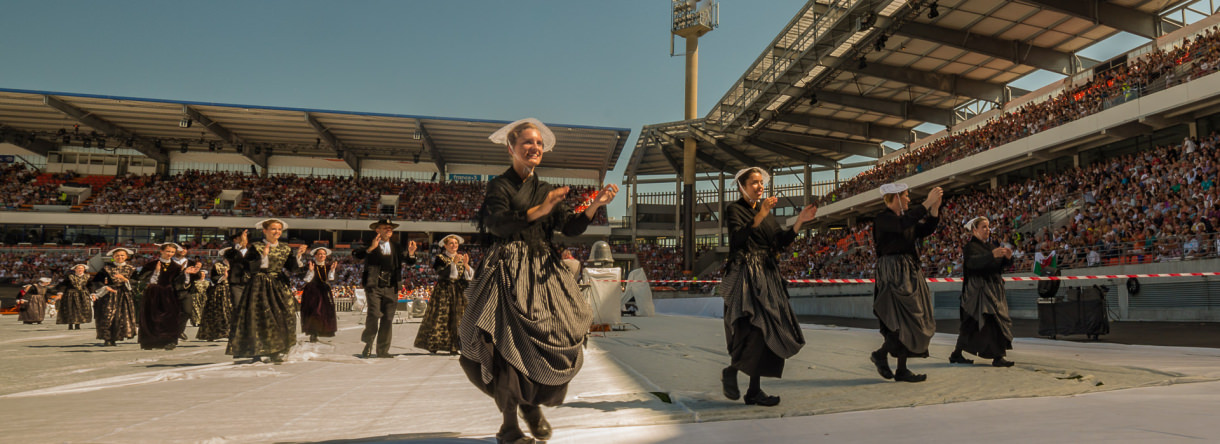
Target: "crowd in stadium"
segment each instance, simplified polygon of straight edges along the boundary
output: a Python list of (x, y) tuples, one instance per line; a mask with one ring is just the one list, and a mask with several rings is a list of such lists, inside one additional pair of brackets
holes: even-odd
[(977, 128), (958, 132), (929, 143), (890, 161), (878, 165), (848, 180), (824, 198), (823, 203), (834, 202), (860, 193), (877, 189), (881, 184), (893, 182), (1064, 124), (1098, 112), (1114, 104), (1138, 97), (1150, 86), (1166, 87), (1211, 73), (1220, 66), (1220, 39), (1214, 27), (1169, 50), (1156, 49), (1131, 62), (1097, 74), (1089, 81), (1073, 87), (1069, 86), (1053, 97), (1041, 101), (1031, 102), (991, 119)]
[[(334, 177), (306, 177), (290, 175), (274, 175), (267, 177), (240, 173), (187, 171), (170, 176), (131, 174), (117, 177), (104, 186), (82, 207), (82, 211), (108, 214), (233, 215), (259, 217), (318, 218), (331, 219), (364, 219), (381, 214), (380, 199), (381, 195), (399, 195), (399, 206), (391, 216), (404, 220), (423, 221), (468, 221), (473, 219), (481, 204), (486, 183), (480, 182), (422, 182), (398, 179)], [(65, 204), (55, 182), (35, 183), (39, 173), (21, 164), (3, 169), (0, 202), (0, 209), (14, 210), (24, 205)], [(573, 209), (591, 198), (596, 189), (588, 186), (572, 186), (566, 199)], [(240, 200), (231, 208), (219, 199), (223, 190), (243, 190)], [(594, 221), (595, 226), (608, 223), (602, 209)], [(57, 179), (69, 180), (76, 176), (65, 172)]]

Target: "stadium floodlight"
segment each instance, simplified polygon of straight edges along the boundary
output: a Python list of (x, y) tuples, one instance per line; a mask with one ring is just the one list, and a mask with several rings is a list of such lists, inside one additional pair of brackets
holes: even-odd
[(85, 148), (90, 148), (92, 144), (92, 140), (87, 138), (82, 140), (82, 146)]
[(418, 140), (422, 139), (422, 133), (420, 129), (416, 128), (413, 134), (413, 139)]
[(193, 122), (190, 118), (186, 117), (184, 117), (179, 121), (179, 126), (182, 128), (188, 128), (192, 126)]
[(184, 154), (188, 152), (189, 148), (189, 144), (185, 142), (182, 142), (180, 146), (180, 152)]
[(208, 142), (208, 150), (213, 152), (216, 151), (216, 146), (215, 142)]
[(154, 148), (158, 149), (156, 150), (161, 150), (162, 148), (162, 141), (159, 139), (158, 139), (154, 141)]
[(928, 16), (929, 19), (934, 19), (938, 17), (940, 13), (939, 14), (938, 6), (939, 6), (937, 1), (933, 1), (929, 7)]
[(105, 149), (107, 144), (105, 138), (99, 138), (97, 141), (97, 145), (99, 149)]
[(244, 144), (240, 143), (238, 143), (235, 147), (236, 151), (240, 153), (243, 152), (244, 148)]
[(858, 22), (857, 31), (865, 31), (874, 26), (877, 18), (875, 13), (869, 10)]

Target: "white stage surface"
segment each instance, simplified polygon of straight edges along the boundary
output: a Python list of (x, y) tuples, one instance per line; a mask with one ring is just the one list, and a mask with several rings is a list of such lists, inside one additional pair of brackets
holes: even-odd
[[(1017, 339), (1010, 357), (1018, 366), (1005, 369), (947, 364), (955, 336), (936, 335), (929, 359), (912, 360), (914, 371), (929, 374), (929, 382), (913, 384), (881, 380), (866, 357), (881, 341), (877, 331), (806, 325), (807, 346), (787, 364), (783, 379), (763, 379), (763, 389), (783, 398), (778, 407), (747, 406), (720, 396), (719, 370), (727, 364), (721, 319), (665, 315), (649, 318), (623, 318), (640, 329), (595, 334), (586, 350), (585, 367), (572, 383), (564, 406), (543, 409), (556, 430), (551, 443), (756, 442), (1145, 442), (1213, 440), (1220, 428), (1213, 415), (1220, 407), (1220, 350)], [(491, 399), (473, 388), (453, 358), (411, 348), (418, 320), (396, 325), (392, 359), (358, 359), (361, 316), (341, 312), (339, 336), (296, 348), (285, 364), (236, 364), (224, 354), (224, 342), (189, 341), (172, 351), (141, 351), (133, 341), (114, 347), (97, 347), (90, 324), (75, 332), (53, 324), (22, 325), (12, 316), (0, 317), (0, 416), (7, 419), (4, 442), (145, 442), (423, 442), (456, 443), (493, 442), (500, 418)]]

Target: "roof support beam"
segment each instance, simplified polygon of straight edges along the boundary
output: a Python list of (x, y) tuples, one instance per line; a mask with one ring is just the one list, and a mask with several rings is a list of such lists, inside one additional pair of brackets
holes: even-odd
[(1134, 9), (1110, 3), (1104, 0), (1076, 0), (1072, 1), (1050, 0), (1019, 0), (1020, 2), (1057, 11), (1144, 37), (1152, 39), (1162, 35), (1158, 26), (1160, 20), (1156, 15), (1147, 13)]
[(879, 143), (866, 143), (814, 135), (810, 135), (773, 130), (763, 130), (758, 133), (759, 136), (773, 141), (811, 147), (821, 149), (836, 151), (847, 154), (878, 158), (884, 154)]
[(665, 149), (666, 143), (652, 133), (648, 133), (646, 136), (652, 141), (665, 159), (673, 169), (676, 176), (683, 172), (680, 162)]
[[(209, 132), (222, 140), (235, 146), (244, 145), (244, 140), (226, 128), (188, 105), (183, 105), (183, 114), (189, 118), (201, 124)], [(268, 169), (268, 156), (264, 151), (256, 155), (251, 151), (242, 149), (241, 151), (243, 155), (260, 167), (264, 169)]]
[(440, 151), (431, 137), (422, 120), (416, 119), (416, 123), (422, 139), (424, 147), (428, 150), (434, 163), (438, 169), (442, 182), (447, 175), (446, 170), (447, 168), (446, 163)]
[[(93, 114), (69, 104), (58, 98), (48, 95), (43, 95), (44, 104), (57, 110), (75, 119), (79, 122), (100, 132), (107, 136), (125, 139), (137, 139), (138, 137), (133, 133)], [(133, 148), (160, 163), (169, 164), (169, 155), (162, 150), (158, 150), (147, 140), (140, 140), (139, 143), (134, 144)]]
[(912, 21), (904, 24), (897, 33), (919, 39), (962, 49), (980, 54), (1007, 60), (1014, 63), (1030, 66), (1066, 75), (1074, 75), (1073, 55), (1012, 40), (1006, 40)]
[(837, 164), (833, 159), (800, 150), (780, 143), (754, 138), (747, 138), (745, 143), (766, 151), (782, 156), (797, 160), (807, 164), (814, 163), (828, 167), (832, 167)]
[(925, 121), (947, 126), (954, 125), (955, 121), (955, 116), (952, 110), (945, 109), (915, 104), (909, 101), (902, 102), (845, 94), (829, 91), (819, 91), (815, 93), (819, 102), (831, 103), (893, 116), (901, 117), (905, 119)]
[(805, 126), (811, 128), (850, 134), (872, 139), (877, 139), (905, 143), (913, 142), (914, 138), (910, 130), (897, 127), (892, 127), (863, 122), (850, 121), (806, 114), (784, 113), (777, 116), (776, 120), (780, 122)]
[(693, 126), (688, 126), (688, 131), (701, 141), (716, 148), (729, 155), (747, 167), (761, 165), (757, 160), (747, 155), (743, 152), (720, 140), (716, 139), (708, 133), (700, 129)]
[[(715, 169), (721, 171), (726, 171), (729, 167), (726, 163), (712, 156), (701, 150), (696, 150), (695, 155), (697, 160), (701, 161)], [(655, 135), (667, 144), (677, 147), (681, 147), (680, 141), (679, 141), (668, 134), (661, 131), (653, 130), (653, 134)]]
[(865, 68), (858, 68), (853, 61), (825, 57), (827, 66), (838, 66), (845, 71), (909, 84), (961, 96), (968, 97), (995, 103), (1006, 103), (1009, 98), (1004, 85), (965, 78), (957, 75), (927, 72), (905, 67), (890, 66), (875, 62), (867, 63)]
[(58, 148), (57, 144), (38, 138), (35, 133), (23, 131), (0, 124), (0, 143), (8, 143), (29, 151), (34, 154), (46, 157), (54, 150)]
[(313, 116), (309, 112), (305, 112), (304, 117), (308, 124), (314, 128), (321, 138), (325, 140), (355, 173), (356, 177), (360, 177), (360, 159), (350, 150), (345, 149), (343, 144), (329, 129), (324, 126)]

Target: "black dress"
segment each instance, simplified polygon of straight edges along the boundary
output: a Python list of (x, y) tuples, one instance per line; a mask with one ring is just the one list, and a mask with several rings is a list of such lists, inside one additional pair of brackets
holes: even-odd
[(873, 233), (877, 259), (874, 295), (874, 313), (880, 321), (880, 329), (884, 339), (883, 349), (890, 355), (896, 357), (927, 357), (930, 340), (935, 332), (935, 322), (932, 309), (931, 294), (920, 266), (916, 240), (934, 233), (939, 219), (930, 215), (923, 205), (914, 205), (900, 216), (890, 209), (884, 209), (875, 217)]
[(536, 174), (524, 179), (512, 167), (489, 182), (480, 216), (480, 226), (489, 236), (491, 245), (466, 293), (468, 303), (459, 327), (462, 354), (460, 362), (471, 383), (495, 399), (500, 409), (513, 404), (556, 406), (562, 403), (569, 383), (583, 364), (582, 350), (592, 319), (592, 313), (576, 282), (552, 244), (553, 233), (560, 229), (567, 237), (582, 234), (591, 221), (584, 214), (575, 214), (563, 203), (556, 205), (551, 213), (532, 222), (527, 220), (527, 210), (542, 203), (553, 186), (538, 179)]
[(795, 230), (781, 228), (772, 215), (767, 215), (757, 228), (752, 226), (757, 212), (745, 199), (740, 199), (726, 207), (724, 217), (730, 236), (730, 252), (725, 264), (723, 282), (717, 289), (718, 295), (724, 298), (724, 325), (727, 345), (732, 367), (751, 376), (781, 377), (785, 360), (797, 354), (805, 342), (799, 323), (791, 307), (785, 281), (780, 275), (775, 256), (792, 244), (796, 237)]
[(268, 267), (262, 268), (262, 241), (250, 245), (244, 257), (250, 268), (251, 277), (245, 289), (245, 293), (239, 300), (239, 306), (234, 307), (234, 317), (226, 353), (236, 358), (245, 357), (268, 356), (286, 353), (296, 342), (297, 304), (291, 290), (286, 272), (292, 272), (298, 268), (297, 258), (292, 254), (291, 248), (281, 243), (271, 249), (268, 255)]
[(148, 280), (140, 304), (138, 339), (142, 349), (148, 350), (162, 348), (177, 344), (184, 330), (182, 316), (184, 312), (183, 299), (186, 289), (187, 278), (181, 265), (173, 261), (163, 262), (157, 258), (143, 265), (137, 276), (137, 280)]
[(212, 283), (208, 288), (205, 294), (200, 315), (199, 327), (195, 339), (210, 341), (227, 337), (229, 333), (229, 320), (231, 316), (232, 306), (230, 291), (230, 286), (227, 281), (226, 273), (229, 267), (222, 262), (217, 262), (213, 265), (211, 275)]
[(415, 347), (428, 350), (433, 353), (440, 351), (457, 352), (461, 349), (458, 334), (459, 325), (466, 304), (465, 291), (469, 284), (466, 271), (468, 264), (457, 270), (457, 278), (452, 278), (454, 267), (457, 267), (452, 258), (444, 254), (437, 254), (432, 265), (437, 277), (437, 282), (433, 289), (430, 302), (427, 307), (414, 343)]
[[(102, 270), (95, 274), (91, 283), (98, 298), (94, 303), (95, 325), (97, 332), (97, 339), (105, 341), (119, 341), (135, 337), (137, 329), (137, 320), (134, 302), (133, 291), (135, 267), (127, 263), (117, 264), (111, 263), (104, 266)], [(125, 282), (119, 282), (118, 275), (129, 280)], [(105, 288), (116, 290), (111, 292)]]
[[(331, 278), (329, 270), (331, 262), (327, 261), (324, 265), (315, 265), (315, 270), (307, 272), (306, 281), (301, 294), (301, 319), (302, 333), (324, 337), (333, 337), (337, 329), (337, 318), (330, 283)], [(312, 272), (312, 276), (307, 275)]]
[(57, 306), (56, 324), (77, 324), (88, 323), (92, 320), (93, 314), (91, 297), (89, 293), (89, 282), (91, 277), (87, 275), (78, 276), (72, 272), (56, 287), (56, 291), (64, 292)]
[(1011, 319), (1009, 314), (1002, 277), (1002, 271), (1013, 262), (1008, 258), (996, 258), (992, 251), (995, 247), (973, 236), (963, 249), (964, 267), (964, 278), (961, 296), (961, 318), (959, 343), (965, 351), (987, 359), (1003, 358), (1012, 347)]
[(48, 287), (35, 284), (27, 287), (18, 297), (21, 306), (19, 310), (18, 320), (26, 324), (41, 323), (44, 319), (47, 306), (47, 297)]

